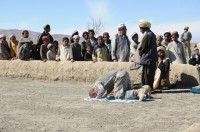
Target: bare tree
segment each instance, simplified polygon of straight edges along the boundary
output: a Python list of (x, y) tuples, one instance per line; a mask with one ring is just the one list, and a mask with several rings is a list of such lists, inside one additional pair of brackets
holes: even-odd
[(91, 19), (88, 23), (87, 27), (89, 28), (87, 29), (93, 29), (95, 33), (95, 34), (99, 34), (101, 31), (103, 27), (103, 24), (101, 18), (95, 19), (97, 18), (91, 18)]

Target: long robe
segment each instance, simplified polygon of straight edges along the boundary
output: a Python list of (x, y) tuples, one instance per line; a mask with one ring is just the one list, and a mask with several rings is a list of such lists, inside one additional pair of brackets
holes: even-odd
[(0, 60), (9, 60), (11, 58), (10, 53), (10, 49), (9, 49), (7, 41), (2, 41), (4, 42), (0, 42)]

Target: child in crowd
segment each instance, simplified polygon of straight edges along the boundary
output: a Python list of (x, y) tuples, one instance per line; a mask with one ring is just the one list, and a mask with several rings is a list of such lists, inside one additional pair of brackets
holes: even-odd
[(91, 29), (88, 31), (89, 35), (89, 39), (87, 40), (87, 44), (90, 44), (92, 47), (93, 49), (97, 43), (97, 39), (94, 37), (95, 33), (93, 29)]
[(37, 44), (32, 44), (31, 57), (31, 59), (36, 60), (40, 60), (40, 52), (38, 48)]
[(162, 44), (163, 39), (162, 35), (157, 35), (156, 40), (157, 47), (161, 46)]
[(104, 43), (107, 47), (109, 51), (109, 56), (110, 54), (109, 58), (110, 60), (108, 61), (111, 61), (111, 41), (110, 36), (108, 32), (104, 32), (103, 35), (103, 39)]
[(49, 50), (47, 53), (47, 60), (56, 60), (56, 56), (57, 52), (56, 53), (55, 45), (54, 45), (50, 43), (50, 45), (49, 43), (47, 47)]
[(55, 46), (55, 49), (57, 53), (58, 51), (59, 44), (57, 40), (54, 40), (52, 44)]
[(83, 60), (82, 51), (81, 45), (79, 44), (80, 36), (78, 35), (76, 35), (72, 38), (74, 38), (74, 44), (73, 42), (70, 46), (70, 58), (72, 62), (77, 61), (82, 61)]
[(84, 56), (84, 61), (92, 61), (92, 48), (90, 44), (86, 44), (86, 52)]
[(20, 41), (16, 40), (16, 39), (15, 35), (11, 35), (10, 38), (10, 53), (12, 58), (16, 58), (17, 56), (17, 50), (18, 42)]
[(171, 36), (171, 32), (168, 31), (164, 33), (164, 39), (161, 44), (166, 47), (167, 47), (170, 42), (172, 41)]
[(49, 43), (48, 36), (44, 36), (42, 37), (43, 43), (40, 48), (40, 56), (42, 61), (46, 61), (47, 59), (47, 55), (46, 57), (48, 50), (47, 46)]
[(65, 37), (62, 39), (63, 43), (62, 45), (59, 45), (58, 53), (58, 57), (55, 59), (58, 60), (65, 61), (70, 60), (70, 49), (69, 38)]
[(111, 51), (111, 43), (110, 36), (108, 32), (104, 32), (103, 35), (103, 39), (104, 43), (107, 47), (110, 53)]
[(109, 51), (105, 44), (103, 42), (103, 37), (101, 36), (100, 35), (97, 39), (98, 43), (94, 48), (92, 56), (94, 62), (99, 61), (108, 61), (109, 59), (109, 55), (110, 57), (109, 52)]
[(130, 46), (130, 56), (129, 61), (132, 62), (134, 61), (134, 55), (136, 51), (139, 44), (138, 39), (138, 34), (136, 32), (132, 34), (131, 39), (132, 37), (132, 42)]
[(166, 58), (166, 50), (164, 46), (160, 46), (158, 47), (157, 48), (158, 56), (157, 69), (155, 74), (154, 85), (154, 89), (157, 89), (161, 91), (163, 89), (168, 89), (170, 84), (169, 80), (169, 76), (170, 62), (169, 58)]
[(86, 31), (84, 32), (83, 32), (82, 36), (84, 39), (84, 40), (81, 44), (82, 48), (82, 52), (84, 56), (86, 52), (86, 47), (87, 41), (89, 37), (89, 33)]

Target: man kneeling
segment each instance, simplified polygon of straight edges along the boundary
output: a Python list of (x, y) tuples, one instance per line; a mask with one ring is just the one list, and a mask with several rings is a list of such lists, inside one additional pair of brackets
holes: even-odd
[(140, 89), (134, 90), (135, 89), (131, 87), (131, 84), (129, 76), (127, 71), (123, 70), (112, 70), (102, 76), (96, 80), (94, 88), (89, 91), (89, 95), (91, 98), (95, 98), (99, 99), (101, 98), (105, 98), (113, 91), (115, 99), (132, 99), (137, 97), (138, 96), (140, 101), (144, 100), (145, 95), (148, 96), (150, 96), (150, 86), (146, 85), (142, 86)]

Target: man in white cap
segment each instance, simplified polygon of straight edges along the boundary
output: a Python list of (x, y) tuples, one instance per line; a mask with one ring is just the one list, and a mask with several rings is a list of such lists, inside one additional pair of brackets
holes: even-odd
[(10, 49), (6, 40), (6, 36), (3, 34), (1, 34), (0, 37), (0, 60), (7, 60), (11, 59), (10, 53)]
[(51, 29), (50, 25), (49, 24), (45, 24), (43, 27), (44, 29), (43, 33), (39, 35), (37, 43), (39, 51), (42, 44), (43, 44), (43, 39), (42, 41), (43, 36), (47, 36), (49, 41), (49, 43), (53, 43), (53, 39), (54, 40), (50, 33)]
[(118, 27), (118, 34), (115, 35), (115, 38), (113, 44), (112, 42), (112, 47), (111, 52), (112, 60), (115, 62), (127, 62), (129, 61), (130, 51), (130, 41), (127, 35), (126, 36), (127, 29), (125, 25), (126, 24), (119, 24)]
[(144, 85), (148, 85), (152, 88), (151, 89), (153, 93), (153, 85), (155, 72), (156, 68), (157, 56), (157, 52), (156, 37), (154, 33), (150, 30), (151, 26), (151, 23), (147, 21), (143, 20), (140, 20), (139, 22), (139, 26), (140, 30), (144, 35), (137, 50), (138, 50), (140, 56), (140, 60), (139, 64), (143, 66), (142, 79), (142, 84)]
[(190, 59), (191, 55), (190, 42), (192, 38), (192, 36), (191, 32), (187, 31), (189, 30), (189, 27), (186, 27), (185, 26), (184, 31), (181, 36), (181, 40), (184, 45), (185, 53), (185, 55), (189, 57)]
[(74, 30), (71, 35), (70, 42), (70, 43), (74, 43), (74, 38), (72, 38), (76, 35), (79, 35), (79, 32), (76, 30)]

